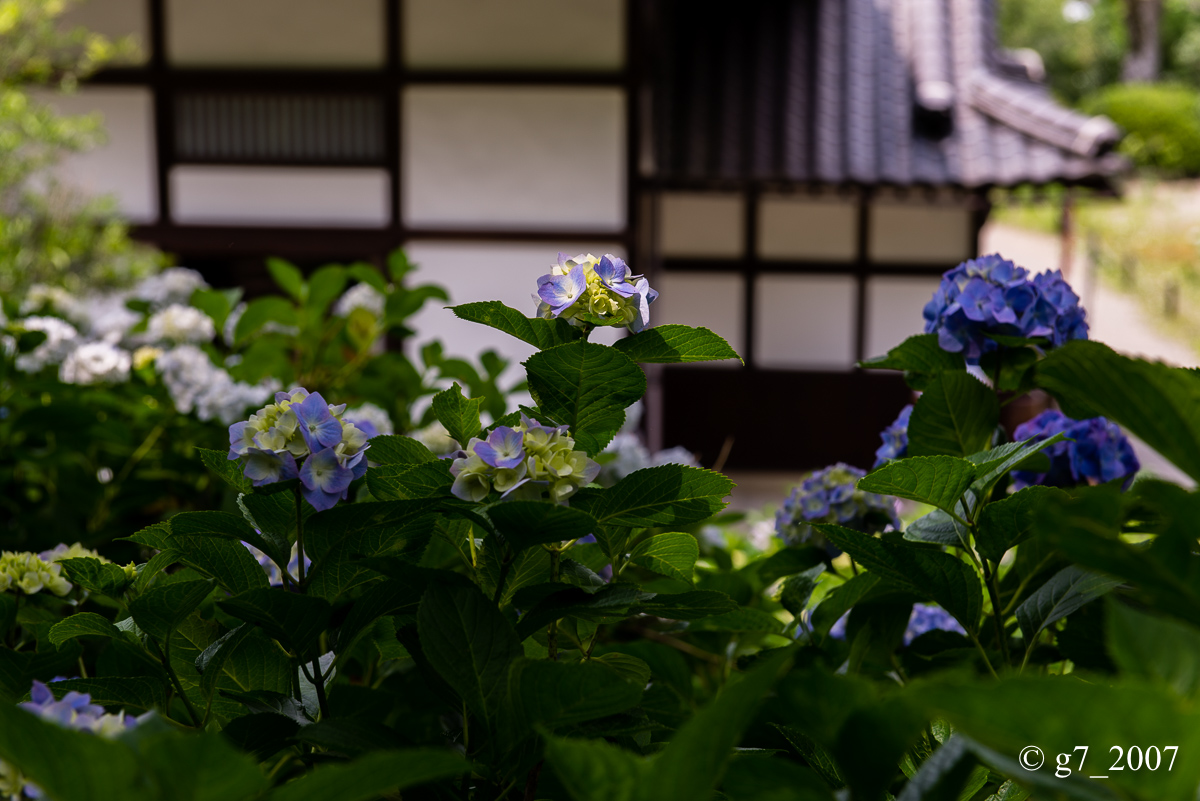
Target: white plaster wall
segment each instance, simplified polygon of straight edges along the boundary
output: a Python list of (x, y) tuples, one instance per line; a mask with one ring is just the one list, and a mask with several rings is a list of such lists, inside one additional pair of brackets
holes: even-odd
[(437, 228), (486, 227), (524, 229), (619, 231), (625, 223), (624, 98), (621, 90), (595, 88), (466, 87), (414, 87), (405, 91), (402, 173), (405, 221), (409, 226)]
[[(744, 353), (744, 302), (745, 282), (740, 274), (732, 273), (672, 271), (661, 271), (653, 286), (660, 292), (660, 297), (651, 308), (651, 324), (656, 325), (672, 323), (706, 327), (723, 337), (738, 354)], [(737, 361), (700, 362), (691, 366), (702, 366), (717, 369), (728, 369), (740, 366)]]
[(768, 260), (852, 261), (856, 256), (858, 232), (858, 207), (856, 201), (839, 198), (820, 199), (786, 196), (764, 196), (760, 202), (758, 220), (758, 256)]
[(754, 323), (755, 357), (757, 366), (771, 368), (850, 369), (854, 363), (855, 279), (851, 276), (766, 274), (759, 276), (755, 285), (756, 317)]
[(149, 90), (138, 87), (89, 87), (71, 95), (43, 92), (35, 94), (35, 100), (46, 102), (61, 113), (72, 115), (100, 113), (106, 133), (106, 143), (90, 151), (69, 155), (55, 168), (55, 175), (63, 182), (91, 195), (107, 194), (115, 196), (119, 211), (132, 222), (142, 223), (153, 222), (157, 219), (156, 155), (153, 131), (153, 99)]
[(172, 216), (176, 222), (188, 224), (383, 227), (389, 223), (389, 176), (385, 170), (376, 168), (256, 167), (240, 166), (192, 166), (174, 167), (169, 175)]
[(880, 203), (872, 205), (869, 212), (870, 224), (868, 250), (871, 260), (880, 263), (946, 263), (950, 266), (969, 257), (971, 250), (971, 219), (969, 210), (963, 207)]
[(877, 277), (868, 278), (866, 289), (866, 331), (865, 354), (867, 358), (885, 355), (887, 351), (898, 345), (910, 336), (924, 332), (923, 308), (930, 300), (940, 281), (940, 276), (919, 277), (901, 276)]
[(661, 254), (665, 257), (739, 258), (744, 253), (744, 197), (739, 193), (666, 192), (659, 197), (658, 224)]
[(624, 64), (624, 5), (622, 0), (436, 0), (405, 0), (402, 27), (405, 60), (409, 67), (437, 69), (482, 68), (581, 70), (617, 70)]
[(383, 0), (192, 0), (165, 0), (167, 58), (173, 65), (203, 67), (378, 67), (384, 65), (385, 47)]

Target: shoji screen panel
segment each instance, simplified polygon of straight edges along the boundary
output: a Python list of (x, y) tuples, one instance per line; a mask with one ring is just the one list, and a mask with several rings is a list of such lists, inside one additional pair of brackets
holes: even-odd
[(577, 230), (620, 231), (626, 223), (624, 93), (617, 89), (586, 87), (539, 87), (424, 86), (407, 88), (403, 97), (403, 155), (401, 167), (405, 224), (414, 228), (508, 228), (518, 230)]
[(495, 69), (577, 71), (616, 71), (623, 66), (625, 59), (623, 39), (624, 17), (623, 0), (403, 0), (402, 30), (405, 60), (407, 67), (421, 69)]
[(757, 367), (780, 369), (850, 369), (854, 363), (854, 337), (856, 282), (853, 276), (819, 275), (764, 274), (759, 276), (755, 285), (756, 316), (754, 322), (755, 363)]
[(802, 196), (765, 196), (760, 201), (758, 219), (758, 256), (765, 260), (794, 260), (840, 262), (853, 262), (857, 253), (858, 231), (858, 205), (856, 200), (837, 197), (829, 198), (813, 198)]
[[(744, 351), (745, 310), (745, 278), (739, 273), (677, 271), (670, 270), (661, 272), (654, 283), (661, 296), (650, 308), (652, 325), (659, 325), (672, 323), (706, 327), (725, 338), (734, 350), (740, 353)], [(739, 365), (734, 361), (702, 362), (691, 365), (719, 368), (731, 368)]]
[(963, 206), (889, 202), (881, 202), (872, 205), (869, 212), (870, 227), (868, 241), (868, 253), (872, 262), (883, 264), (925, 263), (930, 264), (945, 263), (950, 266), (970, 257), (973, 247), (973, 233), (971, 212)]
[(658, 221), (659, 251), (664, 258), (739, 258), (745, 253), (744, 223), (745, 217), (744, 195), (735, 193), (666, 192), (659, 196)]
[(940, 281), (940, 276), (872, 276), (866, 282), (866, 321), (865, 356), (869, 358), (882, 355), (911, 336), (922, 333), (924, 329), (923, 308), (930, 300)]
[(175, 167), (170, 174), (172, 216), (176, 222), (189, 224), (360, 227), (385, 227), (390, 219), (388, 199), (389, 176), (384, 169), (366, 168), (268, 167), (187, 165)]
[(165, 0), (167, 57), (170, 65), (187, 67), (242, 67), (365, 68), (382, 67), (385, 59), (384, 0), (192, 0)]
[(137, 64), (146, 63), (150, 54), (150, 42), (147, 0), (88, 0), (71, 7), (61, 18), (61, 27), (68, 29), (82, 27), (115, 40), (131, 37), (140, 51), (133, 63)]

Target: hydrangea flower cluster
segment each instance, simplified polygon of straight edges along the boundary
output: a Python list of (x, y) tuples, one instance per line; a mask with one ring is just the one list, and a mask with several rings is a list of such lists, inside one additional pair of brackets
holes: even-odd
[(1129, 440), (1117, 425), (1102, 417), (1076, 421), (1055, 410), (1047, 410), (1016, 428), (1014, 434), (1018, 441), (1033, 438), (1039, 442), (1061, 432), (1070, 440), (1057, 443), (1042, 451), (1050, 457), (1051, 466), (1048, 472), (1013, 471), (1015, 489), (1037, 484), (1062, 487), (1102, 483), (1122, 478), (1127, 488), (1140, 468), (1140, 463)]
[(901, 411), (894, 422), (881, 432), (882, 444), (876, 451), (876, 460), (872, 469), (877, 468), (889, 461), (905, 458), (907, 454), (908, 440), (907, 430), (913, 408), (913, 404), (908, 404)]
[[(903, 645), (908, 646), (916, 638), (930, 631), (939, 630), (953, 632), (966, 636), (965, 630), (951, 615), (939, 606), (933, 604), (915, 603), (913, 607), (903, 638)], [(845, 639), (849, 612), (847, 612), (830, 627), (829, 637), (840, 640)]]
[(347, 318), (356, 308), (362, 308), (377, 318), (382, 318), (385, 311), (386, 299), (385, 295), (368, 283), (362, 282), (353, 286), (341, 295), (335, 303), (332, 312), (336, 317)]
[(348, 409), (342, 415), (343, 421), (352, 423), (358, 428), (366, 433), (368, 438), (372, 438), (378, 435), (389, 435), (394, 433), (394, 425), (386, 410), (371, 402), (365, 402), (356, 407)]
[(1048, 338), (1052, 347), (1057, 347), (1072, 339), (1087, 339), (1088, 326), (1078, 297), (1063, 279), (1060, 271), (1050, 271), (1031, 277), (1027, 270), (995, 254), (964, 262), (943, 275), (941, 284), (924, 310), (925, 333), (937, 333), (940, 347), (951, 352), (962, 352), (968, 364), (978, 364), (982, 355), (999, 347), (989, 334), (1030, 338)]
[(624, 260), (609, 253), (598, 259), (590, 254), (582, 254), (570, 259), (560, 252), (558, 263), (553, 266), (550, 274), (538, 278), (538, 293), (532, 297), (538, 303), (537, 316), (548, 319), (562, 318), (577, 326), (626, 326), (635, 333), (646, 327), (649, 321), (649, 305), (657, 299), (658, 294), (642, 275), (633, 275)]
[(486, 440), (472, 438), (465, 451), (460, 451), (450, 467), (454, 479), (452, 493), (461, 499), (476, 502), (482, 501), (493, 488), (505, 498), (516, 491), (519, 498), (540, 499), (544, 490), (554, 502), (563, 502), (579, 489), (592, 482), (600, 472), (600, 466), (583, 452), (574, 449), (574, 441), (568, 434), (568, 426), (552, 427), (544, 426), (522, 414), (517, 427), (498, 426), (489, 433)]
[[(367, 471), (366, 451), (369, 447), (367, 434), (352, 423), (342, 420), (346, 405), (329, 405), (319, 393), (309, 393), (305, 388), (276, 393), (276, 402), (263, 407), (247, 420), (229, 426), (230, 446), (228, 460), (244, 460), (244, 474), (255, 487), (299, 477), (304, 498), (317, 510), (326, 510), (347, 498), (349, 484)], [(298, 467), (297, 460), (303, 460), (303, 465)]]
[[(284, 582), (283, 574), (278, 565), (266, 554), (249, 543), (241, 541), (264, 570), (272, 587), (284, 587)], [(292, 582), (298, 581), (299, 571), (299, 547), (294, 542), (291, 552), (291, 557), (287, 566), (287, 571)], [(304, 565), (307, 573), (312, 560), (306, 555), (304, 559)]]
[[(34, 680), (30, 694), (32, 700), (18, 705), (23, 709), (65, 728), (88, 732), (107, 738), (112, 738), (137, 725), (141, 719), (128, 716), (123, 712), (109, 713), (101, 706), (92, 703), (90, 695), (73, 691), (68, 692), (58, 701), (46, 683)], [(0, 798), (18, 801), (22, 799), (39, 799), (44, 797), (42, 789), (25, 779), (17, 768), (0, 760)]]
[[(62, 575), (61, 561), (73, 558), (93, 558), (107, 564), (112, 562), (95, 551), (84, 547), (78, 542), (71, 545), (60, 544), (53, 549), (39, 553), (5, 551), (0, 553), (0, 592), (17, 589), (28, 596), (46, 590), (57, 596), (66, 596), (75, 586)], [(136, 576), (136, 565), (132, 562), (123, 568), (130, 580)]]
[(866, 472), (841, 462), (807, 475), (791, 493), (777, 512), (775, 529), (778, 536), (789, 546), (811, 543), (833, 550), (813, 528), (812, 524), (836, 524), (867, 533), (882, 532), (888, 525), (898, 529), (900, 524), (891, 498), (857, 489), (857, 483)]
[(119, 383), (128, 380), (132, 359), (129, 352), (107, 342), (101, 341), (92, 341), (79, 346), (64, 359), (60, 367), (59, 376), (64, 383), (83, 385), (91, 385), (101, 383)]
[(211, 341), (217, 333), (212, 318), (202, 311), (194, 307), (176, 303), (168, 306), (152, 315), (147, 322), (147, 336), (150, 341), (157, 342), (184, 343), (199, 343)]
[(194, 345), (184, 344), (163, 352), (140, 349), (134, 355), (152, 356), (155, 369), (160, 375), (177, 410), (185, 414), (195, 412), (198, 418), (204, 421), (216, 419), (225, 424), (233, 423), (247, 408), (264, 403), (281, 388), (279, 382), (271, 378), (254, 385), (234, 380), (227, 371), (213, 363), (208, 354)]

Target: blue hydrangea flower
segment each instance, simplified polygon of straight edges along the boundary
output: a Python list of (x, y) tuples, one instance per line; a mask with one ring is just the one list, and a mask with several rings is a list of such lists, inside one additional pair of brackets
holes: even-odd
[(978, 364), (982, 355), (999, 347), (988, 334), (1029, 338), (1047, 338), (1051, 347), (1057, 347), (1072, 339), (1087, 338), (1088, 326), (1077, 296), (1063, 279), (1060, 271), (1049, 271), (1030, 278), (1028, 271), (995, 254), (964, 262), (943, 275), (943, 280), (924, 310), (925, 333), (937, 333), (940, 346), (947, 351), (963, 353), (968, 364)]
[(629, 282), (632, 272), (622, 258), (607, 254), (599, 260), (594, 269), (603, 287), (623, 297), (628, 298), (639, 293), (637, 286)]
[(538, 298), (549, 307), (550, 316), (557, 317), (584, 297), (588, 289), (588, 283), (581, 265), (576, 264), (566, 273), (561, 275), (549, 274), (541, 276), (538, 280)]
[(488, 465), (495, 468), (514, 469), (524, 461), (525, 457), (523, 446), (523, 433), (506, 426), (499, 426), (488, 434), (486, 441), (477, 443), (474, 450), (477, 455)]
[(939, 606), (932, 604), (916, 603), (913, 607), (903, 640), (905, 646), (909, 645), (916, 638), (930, 631), (939, 630), (953, 632), (966, 636), (966, 632), (956, 619)]
[(547, 319), (560, 318), (580, 327), (603, 326), (626, 326), (635, 333), (644, 329), (649, 323), (649, 306), (659, 297), (643, 276), (633, 275), (624, 260), (609, 253), (598, 259), (592, 254), (579, 254), (571, 259), (560, 253), (558, 263), (552, 266), (550, 273), (538, 279), (539, 288), (533, 299), (538, 303), (537, 316)]
[[(241, 542), (249, 551), (265, 572), (272, 587), (284, 587), (284, 578), (278, 565), (266, 554), (247, 542)], [(298, 545), (294, 543), (291, 550), (291, 557), (287, 565), (289, 577), (294, 581), (298, 581), (299, 571), (299, 550)], [(304, 559), (305, 571), (308, 572), (311, 565), (311, 559), (306, 555)]]
[(369, 448), (369, 432), (342, 418), (347, 406), (328, 404), (319, 393), (310, 393), (302, 387), (277, 393), (275, 402), (252, 414), (248, 420), (235, 423), (229, 427), (229, 460), (243, 460), (245, 476), (257, 487), (299, 477), (303, 496), (315, 509), (326, 510), (348, 497), (350, 483), (364, 475), (369, 465), (364, 454)]
[(776, 514), (776, 533), (788, 546), (809, 543), (824, 547), (832, 555), (840, 553), (811, 528), (813, 523), (834, 523), (867, 533), (881, 532), (889, 526), (898, 529), (900, 524), (891, 499), (880, 495), (859, 490), (856, 485), (866, 472), (845, 464), (839, 463), (810, 474), (793, 490)]
[(889, 461), (905, 458), (907, 454), (908, 440), (907, 430), (913, 408), (913, 404), (908, 404), (901, 411), (894, 422), (881, 432), (882, 444), (876, 451), (876, 460), (872, 469), (879, 467)]
[(1048, 472), (1013, 471), (1014, 487), (1018, 489), (1035, 484), (1064, 487), (1086, 484), (1096, 484), (1124, 478), (1123, 486), (1127, 488), (1140, 468), (1140, 463), (1129, 440), (1118, 426), (1101, 417), (1077, 421), (1055, 410), (1048, 410), (1015, 428), (1014, 436), (1018, 441), (1033, 438), (1038, 442), (1059, 433), (1071, 440), (1057, 443), (1042, 451), (1050, 458), (1051, 466)]

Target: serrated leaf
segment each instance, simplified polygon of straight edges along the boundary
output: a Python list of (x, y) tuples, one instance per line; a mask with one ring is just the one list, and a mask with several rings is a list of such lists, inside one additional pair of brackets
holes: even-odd
[(512, 662), (524, 654), (519, 640), (511, 625), (476, 587), (433, 584), (426, 591), (417, 615), (421, 649), (429, 664), (462, 699), (470, 711), (490, 729), (494, 727), (506, 694), (508, 673)]
[(769, 585), (781, 578), (802, 572), (824, 562), (827, 555), (824, 549), (813, 546), (795, 546), (781, 549), (763, 560), (756, 562), (758, 575), (764, 583)]
[(628, 751), (601, 739), (578, 740), (549, 736), (546, 740), (546, 761), (571, 797), (578, 801), (640, 801), (639, 791), (649, 771), (647, 763)]
[(397, 435), (378, 435), (370, 439), (370, 447), (368, 452), (370, 461), (383, 465), (394, 465), (399, 464), (412, 465), (435, 461), (438, 457), (430, 452), (427, 447), (418, 441), (409, 437)]
[(326, 628), (331, 614), (331, 606), (323, 599), (285, 591), (281, 588), (251, 590), (217, 603), (222, 610), (239, 619), (260, 626), (267, 635), (279, 641), (294, 654), (302, 658), (311, 658), (319, 636)]
[(719, 631), (781, 633), (783, 626), (781, 621), (769, 613), (752, 607), (741, 607), (732, 611), (717, 615), (709, 616), (693, 621), (689, 626), (690, 631)]
[(244, 639), (254, 631), (252, 624), (244, 624), (228, 632), (205, 648), (195, 662), (196, 669), (201, 673), (201, 690), (206, 699), (211, 699), (223, 671), (225, 664), (241, 644)]
[(451, 497), (450, 490), (454, 479), (450, 472), (451, 461), (447, 460), (438, 460), (414, 465), (410, 464), (388, 465), (370, 469), (366, 475), (368, 488), (373, 496), (379, 500), (410, 500), (439, 497)]
[(606, 446), (625, 421), (625, 409), (642, 397), (646, 388), (645, 374), (629, 358), (614, 348), (584, 341), (552, 347), (535, 354), (523, 363), (527, 370), (529, 389), (539, 408), (561, 423), (567, 425), (578, 446), (590, 455), (596, 454)]
[(541, 600), (526, 612), (517, 623), (516, 629), (519, 639), (523, 640), (551, 622), (570, 615), (594, 619), (615, 616), (624, 616), (634, 604), (647, 600), (652, 594), (643, 592), (633, 584), (614, 583), (592, 594), (577, 587), (566, 587), (562, 590)]
[(1091, 601), (1105, 594), (1121, 583), (1120, 579), (1085, 570), (1073, 565), (1060, 571), (1022, 603), (1015, 611), (1016, 616), (1027, 644), (1032, 644), (1037, 634), (1045, 628)]
[(89, 557), (77, 557), (57, 561), (66, 576), (71, 582), (92, 592), (112, 596), (118, 596), (132, 581), (120, 566)]
[(1036, 512), (1050, 498), (1066, 498), (1067, 494), (1058, 488), (1042, 486), (1029, 486), (1005, 498), (985, 505), (980, 512), (976, 534), (976, 548), (981, 555), (995, 562), (999, 562), (1007, 550), (1033, 535)]
[(299, 778), (277, 788), (266, 796), (267, 801), (328, 801), (335, 798), (339, 801), (366, 801), (384, 796), (391, 796), (397, 791), (465, 773), (471, 769), (470, 763), (454, 751), (430, 748), (373, 753), (347, 763), (324, 764), (313, 769)]
[(1200, 691), (1200, 633), (1195, 628), (1176, 621), (1137, 611), (1109, 596), (1106, 603), (1105, 625), (1107, 650), (1123, 675), (1137, 677), (1162, 684), (1183, 698), (1194, 698)]
[(1030, 438), (1024, 441), (1004, 444), (992, 449), (973, 454), (967, 457), (976, 467), (976, 479), (973, 485), (973, 489), (978, 497), (984, 497), (1002, 476), (1017, 468), (1045, 449), (1066, 439), (1063, 434), (1059, 433), (1036, 443)]
[(228, 460), (228, 452), (200, 448), (196, 450), (206, 468), (224, 481), (227, 485), (240, 492), (250, 493), (254, 490), (251, 481), (243, 475), (244, 466), (240, 460)]
[(999, 403), (993, 391), (969, 373), (961, 372), (946, 372), (931, 380), (912, 410), (908, 430), (908, 453), (912, 456), (946, 455), (955, 456), (966, 456), (985, 449), (989, 445), (999, 419)]
[(582, 337), (582, 330), (561, 319), (546, 320), (539, 318), (531, 318), (497, 301), (485, 301), (459, 305), (451, 308), (455, 315), (461, 319), (486, 325), (509, 334), (542, 350), (578, 340)]
[(813, 612), (811, 622), (813, 630), (824, 635), (828, 633), (832, 625), (880, 583), (880, 577), (873, 573), (860, 573), (830, 591)]
[(976, 633), (982, 610), (982, 589), (979, 576), (971, 567), (949, 553), (905, 545), (874, 537), (835, 525), (820, 524), (813, 526), (832, 542), (885, 581), (921, 597), (932, 598), (956, 619), (969, 632)]
[(969, 488), (976, 474), (976, 466), (964, 459), (942, 455), (938, 456), (916, 456), (887, 463), (858, 481), (858, 487), (864, 491), (899, 497), (926, 503), (948, 512), (952, 512), (965, 491)]
[(519, 660), (512, 665), (509, 681), (512, 694), (519, 712), (528, 724), (541, 724), (551, 729), (620, 713), (637, 705), (642, 696), (642, 686), (630, 681), (617, 671), (595, 661), (570, 664), (562, 662)]
[(675, 620), (697, 620), (733, 612), (738, 608), (736, 602), (726, 594), (715, 590), (694, 590), (688, 592), (668, 594), (660, 593), (638, 603), (635, 608), (637, 612)]
[[(904, 539), (916, 542), (924, 542), (966, 548), (970, 546), (970, 530), (938, 508), (919, 518), (905, 528), (903, 534)], [(965, 517), (965, 511), (961, 503), (955, 506), (960, 517)]]
[(242, 345), (268, 323), (276, 323), (283, 326), (295, 326), (297, 321), (296, 308), (285, 299), (277, 296), (266, 296), (250, 301), (237, 323), (234, 333), (235, 344)]
[(153, 587), (143, 593), (129, 603), (130, 613), (141, 630), (161, 643), (165, 641), (181, 622), (190, 615), (211, 592), (213, 584), (210, 580), (189, 580)]
[(805, 609), (817, 584), (819, 578), (825, 570), (825, 564), (819, 564), (801, 573), (787, 577), (784, 581), (779, 595), (779, 599), (784, 608), (795, 617), (799, 617), (801, 612)]
[(929, 756), (906, 784), (896, 801), (956, 801), (966, 786), (971, 791), (964, 796), (969, 799), (987, 782), (987, 770), (978, 766), (976, 758), (963, 738), (952, 736)]
[(1076, 340), (1053, 350), (1036, 366), (1036, 384), (1058, 398), (1066, 414), (1077, 419), (1103, 416), (1123, 426), (1194, 479), (1200, 481), (1200, 419), (1194, 411), (1200, 406), (1200, 382), (1186, 370), (1123, 356), (1099, 342)]
[(908, 338), (902, 343), (889, 351), (886, 356), (871, 358), (859, 363), (859, 366), (868, 369), (889, 369), (905, 371), (908, 383), (915, 389), (920, 390), (925, 388), (933, 377), (949, 371), (966, 371), (966, 365), (962, 354), (946, 351), (939, 346), (937, 334), (920, 334)]
[(649, 665), (641, 659), (631, 655), (614, 651), (592, 659), (593, 662), (598, 662), (615, 671), (629, 681), (639, 687), (644, 687), (650, 680), (652, 674)]
[(109, 620), (95, 613), (87, 612), (81, 612), (69, 616), (53, 626), (50, 630), (48, 637), (49, 641), (56, 646), (61, 646), (63, 642), (82, 636), (100, 636), (110, 638), (119, 638), (123, 634)]
[(633, 564), (659, 574), (682, 581), (688, 584), (694, 584), (694, 574), (695, 564), (699, 556), (698, 543), (694, 535), (680, 532), (668, 532), (656, 535), (639, 543), (630, 554), (629, 561)]
[(48, 686), (56, 699), (60, 699), (69, 692), (85, 693), (91, 695), (92, 703), (107, 707), (114, 706), (130, 707), (145, 711), (165, 708), (167, 696), (166, 687), (156, 679), (145, 677), (136, 676), (132, 677), (106, 677), (69, 679), (51, 682)]
[(659, 527), (684, 525), (707, 519), (722, 510), (726, 504), (724, 500), (735, 486), (727, 476), (700, 468), (674, 464), (636, 470), (608, 489), (584, 489), (572, 497), (572, 507), (588, 511), (602, 526)]
[(480, 412), (483, 402), (482, 398), (469, 399), (464, 396), (459, 385), (455, 382), (450, 388), (435, 395), (432, 401), (432, 408), (439, 422), (444, 426), (451, 437), (466, 447), (470, 439), (477, 437), (481, 431)]
[(597, 528), (597, 522), (592, 516), (581, 510), (547, 502), (518, 500), (498, 503), (488, 508), (487, 513), (496, 528), (515, 551), (542, 544), (577, 539), (592, 533)]
[(636, 363), (659, 363), (668, 364), (735, 359), (742, 361), (738, 355), (723, 338), (706, 328), (674, 324), (667, 324), (653, 327), (620, 339), (613, 346)]

